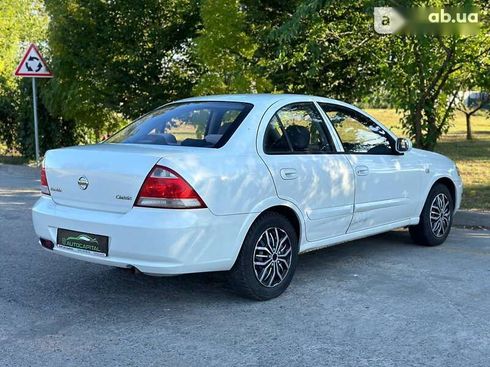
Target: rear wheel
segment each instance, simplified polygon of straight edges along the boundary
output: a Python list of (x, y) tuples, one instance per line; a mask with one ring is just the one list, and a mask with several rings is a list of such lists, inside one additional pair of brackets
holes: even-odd
[(409, 227), (410, 234), (415, 243), (427, 246), (436, 246), (442, 244), (446, 239), (450, 231), (453, 217), (454, 207), (452, 196), (446, 185), (436, 183), (430, 191), (420, 217), (419, 225)]
[(282, 215), (274, 212), (264, 214), (255, 221), (247, 234), (236, 262), (230, 273), (230, 280), (234, 289), (241, 295), (259, 300), (265, 300), (274, 298), (282, 294), (289, 285), (295, 272), (299, 250), (297, 234), (288, 219)]

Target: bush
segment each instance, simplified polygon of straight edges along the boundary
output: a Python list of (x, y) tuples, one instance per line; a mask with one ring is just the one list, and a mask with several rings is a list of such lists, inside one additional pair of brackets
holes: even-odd
[[(32, 91), (30, 78), (20, 81), (20, 90), (18, 94), (13, 92), (8, 92), (0, 96), (0, 143), (6, 146), (8, 154), (19, 153), (25, 157), (30, 159), (35, 158), (34, 127), (33, 120), (32, 97)], [(51, 115), (46, 108), (41, 98), (38, 97), (38, 120), (40, 152), (41, 156), (49, 149), (65, 146), (75, 145), (83, 138), (82, 134), (78, 132), (74, 121), (64, 119), (58, 116)]]

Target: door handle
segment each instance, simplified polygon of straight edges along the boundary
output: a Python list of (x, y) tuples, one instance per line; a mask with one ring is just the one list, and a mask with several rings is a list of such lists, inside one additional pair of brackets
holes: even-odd
[(280, 175), (282, 179), (287, 180), (296, 179), (298, 176), (296, 169), (290, 168), (284, 168), (280, 170)]
[(365, 176), (369, 174), (369, 168), (366, 166), (362, 165), (360, 166), (356, 166), (355, 169), (356, 175), (361, 176)]

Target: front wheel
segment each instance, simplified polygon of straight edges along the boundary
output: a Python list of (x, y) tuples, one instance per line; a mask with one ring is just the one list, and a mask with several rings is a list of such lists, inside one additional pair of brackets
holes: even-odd
[(299, 247), (297, 233), (287, 218), (278, 213), (272, 212), (264, 214), (257, 219), (251, 227), (244, 241), (239, 255), (235, 264), (230, 272), (230, 279), (233, 287), (240, 295), (259, 300), (266, 300), (274, 298), (283, 293), (290, 284), (296, 268)]
[(420, 217), (419, 225), (409, 227), (410, 234), (415, 243), (427, 246), (436, 246), (442, 244), (446, 239), (449, 234), (452, 224), (454, 209), (454, 203), (451, 194), (446, 186), (442, 184), (436, 184), (430, 191)]

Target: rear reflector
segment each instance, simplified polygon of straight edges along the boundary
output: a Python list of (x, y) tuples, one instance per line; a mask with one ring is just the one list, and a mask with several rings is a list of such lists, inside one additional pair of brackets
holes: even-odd
[(48, 184), (44, 162), (42, 164), (40, 176), (40, 187), (41, 193), (46, 195), (50, 195), (50, 191), (48, 185)]
[(193, 208), (205, 208), (206, 206), (202, 200), (192, 187), (180, 176), (174, 171), (166, 167), (156, 165), (152, 170), (145, 180), (141, 188), (136, 201), (136, 206), (162, 208), (184, 209)]

